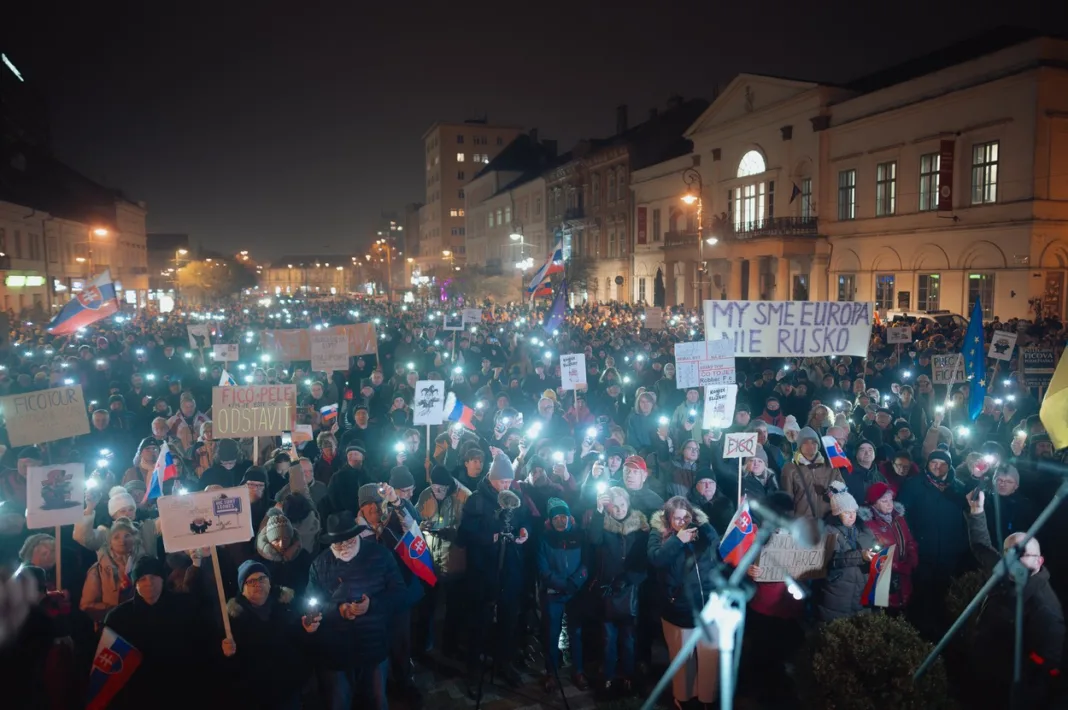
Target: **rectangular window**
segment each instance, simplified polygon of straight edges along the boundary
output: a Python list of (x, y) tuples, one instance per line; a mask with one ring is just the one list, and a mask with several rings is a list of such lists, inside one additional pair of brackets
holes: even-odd
[(465, 199), (465, 191), (461, 188), (458, 192), (458, 198), (461, 199)]
[(812, 178), (803, 178), (800, 185), (801, 215), (802, 219), (809, 219), (814, 216), (812, 193)]
[(540, 196), (536, 198), (535, 205), (535, 217), (541, 216), (542, 206), (542, 199)]
[(978, 300), (980, 304), (983, 320), (993, 319), (995, 273), (969, 273), (968, 278), (968, 310), (969, 318)]
[(457, 179), (462, 180), (466, 179), (465, 178), (465, 171), (462, 171), (462, 170), (457, 172)]
[(609, 172), (608, 177), (607, 202), (611, 204), (616, 201), (616, 177), (614, 172)]
[(920, 156), (919, 211), (932, 211), (937, 209), (938, 201), (940, 158), (940, 153), (928, 153)]
[(482, 159), (483, 164), (488, 164), (490, 161), (490, 156), (487, 154), (483, 154)]
[(608, 256), (612, 257), (616, 256), (616, 233), (615, 229), (610, 229), (608, 235)]
[(918, 277), (918, 283), (917, 308), (921, 311), (931, 311), (939, 309), (940, 299), (940, 274), (920, 274)]
[(56, 238), (54, 237), (50, 236), (46, 238), (46, 245), (48, 253), (48, 261), (51, 263), (58, 263), (58, 258)]
[(984, 143), (973, 145), (972, 166), (972, 204), (995, 203), (997, 198), (998, 165), (999, 141), (993, 141)]
[(503, 137), (499, 136), (496, 139), (496, 143), (498, 146), (503, 145)]
[(512, 220), (512, 210), (511, 206), (505, 206), (505, 223), (510, 224)]
[(852, 220), (856, 218), (856, 169), (840, 171), (838, 177), (838, 220)]
[(464, 162), (465, 160), (465, 154), (461, 152), (456, 153), (456, 158), (457, 162)]
[(490, 228), (494, 227), (494, 213), (490, 210), (488, 217), (488, 225)]
[(454, 217), (458, 216), (458, 210), (456, 209), (451, 209), (450, 212), (450, 217)]
[(855, 286), (856, 276), (853, 274), (841, 274), (838, 278), (838, 299), (839, 302), (854, 301), (856, 292)]
[(503, 213), (501, 209), (498, 209), (496, 213), (496, 217), (497, 223), (498, 225), (502, 225), (504, 224), (503, 219)]
[(465, 209), (461, 208), (457, 210), (457, 216), (461, 217), (465, 216)]
[(876, 169), (876, 216), (886, 216), (895, 214), (896, 208), (896, 161), (877, 164)]
[(464, 136), (462, 135), (457, 135), (457, 144), (463, 144), (464, 142)]
[(21, 259), (22, 257), (22, 236), (20, 230), (14, 230), (13, 235), (14, 236), (13, 245), (14, 257)]
[(591, 194), (592, 206), (596, 207), (600, 205), (600, 175), (597, 173), (593, 173), (591, 177)]
[(895, 276), (891, 274), (877, 274), (875, 278), (875, 293), (876, 309), (883, 310), (893, 308)]
[(646, 279), (641, 277), (638, 281), (638, 298), (639, 302), (646, 302)]
[(652, 231), (653, 241), (657, 242), (661, 241), (662, 234), (661, 229), (661, 211), (658, 207), (652, 210)]
[(763, 219), (765, 217), (769, 220), (774, 218), (774, 203), (775, 181), (769, 181), (768, 183), (766, 212), (762, 216)]

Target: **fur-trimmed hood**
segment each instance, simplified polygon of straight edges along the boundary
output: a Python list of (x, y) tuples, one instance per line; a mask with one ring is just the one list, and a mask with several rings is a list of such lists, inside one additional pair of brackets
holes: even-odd
[[(675, 533), (671, 530), (669, 522), (665, 518), (663, 509), (653, 514), (649, 524), (651, 528), (660, 534), (663, 539)], [(699, 508), (695, 508), (694, 513), (693, 522), (699, 526), (702, 526), (709, 523), (707, 515)]]
[[(858, 517), (864, 521), (869, 521), (873, 519), (874, 515), (871, 506), (861, 506), (858, 510)], [(905, 513), (905, 507), (900, 503), (895, 500), (892, 517), (896, 514), (897, 517), (904, 517)]]
[[(245, 607), (235, 598), (231, 598), (227, 603), (227, 613), (230, 618), (237, 618), (246, 612)], [(294, 590), (284, 586), (279, 588), (278, 594), (273, 600), (275, 603), (288, 604), (292, 602), (295, 596)]]
[(255, 540), (257, 553), (267, 561), (284, 563), (289, 562), (296, 558), (302, 550), (303, 546), (300, 533), (294, 528), (291, 541), (288, 547), (282, 552), (278, 552), (268, 541), (266, 536), (267, 528), (263, 526), (258, 533)]
[(643, 531), (649, 531), (650, 527), (649, 523), (644, 514), (637, 510), (632, 509), (622, 521), (617, 520), (610, 515), (605, 514), (603, 526), (604, 531), (609, 533), (627, 535), (634, 532)]

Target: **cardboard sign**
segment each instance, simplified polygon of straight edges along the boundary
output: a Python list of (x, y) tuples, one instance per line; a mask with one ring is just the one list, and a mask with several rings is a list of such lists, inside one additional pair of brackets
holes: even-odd
[(296, 385), (250, 385), (244, 386), (212, 387), (212, 417), (215, 435), (219, 438), (238, 438), (260, 436), (274, 436), (294, 429), (297, 398)]
[(413, 424), (418, 425), (441, 425), (445, 420), (445, 413), (443, 409), (445, 397), (445, 382), (440, 380), (421, 380), (417, 382), (413, 404)]
[(714, 340), (675, 344), (676, 368), (676, 387), (682, 389), (721, 384), (734, 384), (736, 380), (736, 364), (733, 351), (733, 343), (728, 340)]
[(710, 386), (705, 388), (705, 394), (703, 428), (707, 429), (716, 428), (720, 429), (729, 427), (733, 420), (738, 388), (736, 384)]
[(10, 446), (19, 446), (44, 443), (89, 433), (89, 421), (81, 385), (70, 385), (0, 398), (0, 412), (5, 418)]
[(163, 496), (157, 499), (164, 550), (169, 553), (204, 547), (246, 542), (254, 535), (251, 518), (249, 492), (247, 486), (178, 495)]
[(1014, 332), (1004, 331), (994, 331), (987, 355), (990, 358), (1005, 361), (1010, 361), (1017, 342), (1018, 334)]
[(887, 328), (887, 344), (907, 344), (912, 342), (912, 328), (907, 326), (894, 326)]
[(209, 324), (196, 324), (194, 325), (187, 325), (187, 334), (191, 349), (198, 350), (203, 350), (211, 347), (211, 333)]
[(297, 424), (292, 431), (291, 440), (295, 444), (313, 441), (313, 429), (311, 425)]
[(464, 329), (463, 315), (460, 313), (447, 313), (443, 315), (443, 331), (460, 331)]
[(68, 463), (36, 467), (28, 467), (27, 472), (27, 497), (26, 520), (28, 529), (49, 528), (81, 522), (85, 505), (84, 472), (84, 465), (80, 463)]
[(239, 358), (239, 349), (237, 344), (218, 344), (213, 346), (213, 357), (216, 362), (236, 362)]
[(966, 378), (963, 365), (963, 359), (959, 353), (936, 355), (931, 356), (932, 376), (932, 383), (948, 385), (965, 382)]
[(579, 385), (587, 385), (586, 374), (586, 370), (585, 355), (581, 353), (576, 354), (562, 354), (560, 362), (561, 378), (561, 387), (565, 390), (574, 390)]
[(482, 317), (482, 309), (477, 308), (462, 309), (462, 325), (465, 326), (481, 323)]
[(750, 457), (755, 456), (758, 446), (757, 433), (726, 433), (725, 438), (723, 457), (724, 459)]
[(663, 309), (658, 307), (645, 308), (644, 327), (653, 330), (659, 330), (663, 328)]
[(262, 351), (271, 355), (273, 360), (291, 362), (311, 359), (310, 336), (312, 332), (326, 334), (345, 334), (349, 340), (348, 356), (353, 357), (377, 353), (377, 337), (372, 323), (359, 323), (332, 327), (321, 331), (314, 331), (293, 329), (263, 330), (260, 336), (260, 346)]
[(812, 547), (804, 547), (799, 545), (788, 532), (776, 531), (762, 550), (758, 562), (761, 572), (760, 576), (754, 579), (758, 582), (782, 582), (787, 575), (798, 581), (822, 578), (826, 576), (826, 564), (833, 555), (834, 541), (833, 535), (828, 535), (823, 539), (823, 544)]
[(735, 301), (705, 300), (704, 305), (705, 334), (707, 338), (726, 339), (732, 341), (734, 357), (766, 357), (867, 356), (875, 310), (872, 302), (753, 301)]
[(1049, 386), (1057, 364), (1056, 354), (1053, 350), (1036, 347), (1021, 348), (1021, 365), (1025, 380), (1025, 386), (1045, 388)]
[(311, 366), (314, 371), (319, 372), (349, 371), (348, 339), (344, 333), (325, 334), (314, 333), (310, 335), (311, 357)]

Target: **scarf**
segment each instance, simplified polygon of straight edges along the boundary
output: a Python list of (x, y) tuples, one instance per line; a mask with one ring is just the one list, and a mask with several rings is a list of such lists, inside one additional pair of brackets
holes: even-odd
[(871, 509), (874, 517), (888, 525), (891, 523), (892, 517), (892, 512), (885, 514), (873, 507)]
[(795, 464), (800, 466), (819, 465), (823, 465), (825, 461), (821, 454), (818, 451), (814, 459), (810, 460), (803, 456), (799, 450), (794, 454), (793, 461)]
[(270, 619), (273, 603), (269, 595), (268, 598), (263, 605), (257, 606), (253, 604), (245, 598), (243, 597), (245, 602), (243, 606), (254, 614), (260, 621), (267, 621)]
[(944, 492), (948, 487), (950, 482), (948, 474), (945, 479), (939, 479), (935, 477), (927, 470), (925, 473), (929, 482), (940, 492)]

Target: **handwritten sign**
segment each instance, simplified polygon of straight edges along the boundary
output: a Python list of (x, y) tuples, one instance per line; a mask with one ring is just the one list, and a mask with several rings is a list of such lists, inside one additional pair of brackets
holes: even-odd
[(464, 326), (481, 323), (482, 317), (482, 309), (478, 308), (468, 308), (462, 310), (462, 325)]
[(198, 350), (206, 349), (211, 346), (211, 336), (210, 325), (206, 324), (197, 324), (187, 325), (187, 334), (191, 349)]
[(292, 431), (295, 425), (296, 399), (296, 385), (251, 385), (245, 386), (212, 387), (212, 410), (215, 436), (233, 438), (280, 435), (284, 431)]
[(732, 342), (728, 340), (675, 343), (676, 369), (676, 387), (681, 389), (720, 384), (734, 384), (736, 380), (736, 366)]
[(461, 331), (464, 327), (463, 317), (461, 313), (447, 313), (443, 315), (443, 331)]
[(987, 357), (1003, 361), (1010, 361), (1017, 342), (1018, 334), (1014, 332), (1004, 331), (994, 331), (987, 355)]
[(440, 380), (419, 380), (416, 386), (413, 405), (414, 411), (413, 423), (417, 425), (441, 425), (445, 419), (443, 408), (445, 397), (445, 382)]
[(585, 355), (581, 353), (575, 354), (562, 354), (560, 362), (561, 376), (561, 387), (565, 390), (574, 390), (579, 385), (585, 386), (587, 384), (586, 373)]
[(868, 351), (875, 304), (868, 302), (756, 301), (730, 301), (708, 300), (703, 303), (706, 337), (727, 339), (732, 342), (735, 357), (805, 357), (839, 355), (865, 357)]
[(1048, 387), (1052, 378), (1057, 364), (1056, 355), (1053, 350), (1035, 347), (1021, 348), (1021, 364), (1025, 379), (1025, 387)]
[(215, 361), (228, 362), (236, 362), (239, 358), (239, 350), (237, 344), (217, 344), (213, 346), (213, 357)]
[(323, 334), (315, 333), (310, 336), (312, 370), (319, 372), (348, 371), (349, 364), (348, 338), (343, 334)]
[(312, 425), (297, 424), (292, 431), (291, 439), (294, 444), (309, 442), (313, 440), (314, 436)]
[(907, 326), (894, 326), (887, 328), (887, 344), (907, 344), (912, 342), (912, 332), (911, 327)]
[(931, 357), (932, 373), (932, 383), (948, 385), (965, 382), (966, 378), (963, 365), (963, 359), (959, 353), (934, 355)]
[(753, 433), (726, 433), (723, 458), (739, 458), (755, 456), (758, 445), (757, 435), (754, 431)]
[(705, 429), (718, 428), (723, 429), (732, 424), (738, 389), (737, 385), (729, 384), (709, 386), (705, 388), (705, 396), (703, 426)]
[(658, 330), (663, 329), (663, 309), (659, 307), (651, 307), (644, 310), (644, 327), (653, 330)]
[(89, 422), (81, 385), (71, 385), (4, 397), (0, 397), (0, 412), (5, 418), (10, 446), (20, 446), (48, 442), (89, 433)]
[(284, 361), (311, 360), (310, 337), (311, 332), (326, 334), (345, 334), (349, 341), (348, 355), (353, 357), (377, 352), (377, 336), (372, 323), (358, 323), (337, 326), (318, 331), (312, 331), (305, 329), (275, 329), (262, 331), (260, 337), (261, 351), (271, 355), (274, 360)]
[(67, 463), (37, 467), (28, 467), (27, 472), (27, 494), (26, 521), (28, 529), (49, 528), (82, 522), (84, 506), (84, 465), (80, 463)]
[(761, 552), (758, 565), (762, 573), (754, 581), (761, 582), (782, 582), (787, 575), (798, 581), (822, 578), (826, 576), (826, 565), (833, 553), (834, 539), (833, 535), (826, 535), (822, 544), (811, 547), (805, 547), (798, 544), (788, 532), (775, 531)]
[(161, 529), (165, 552), (172, 553), (203, 547), (224, 545), (245, 542), (252, 538), (253, 534), (248, 487), (239, 487), (178, 495), (168, 495), (157, 499)]

